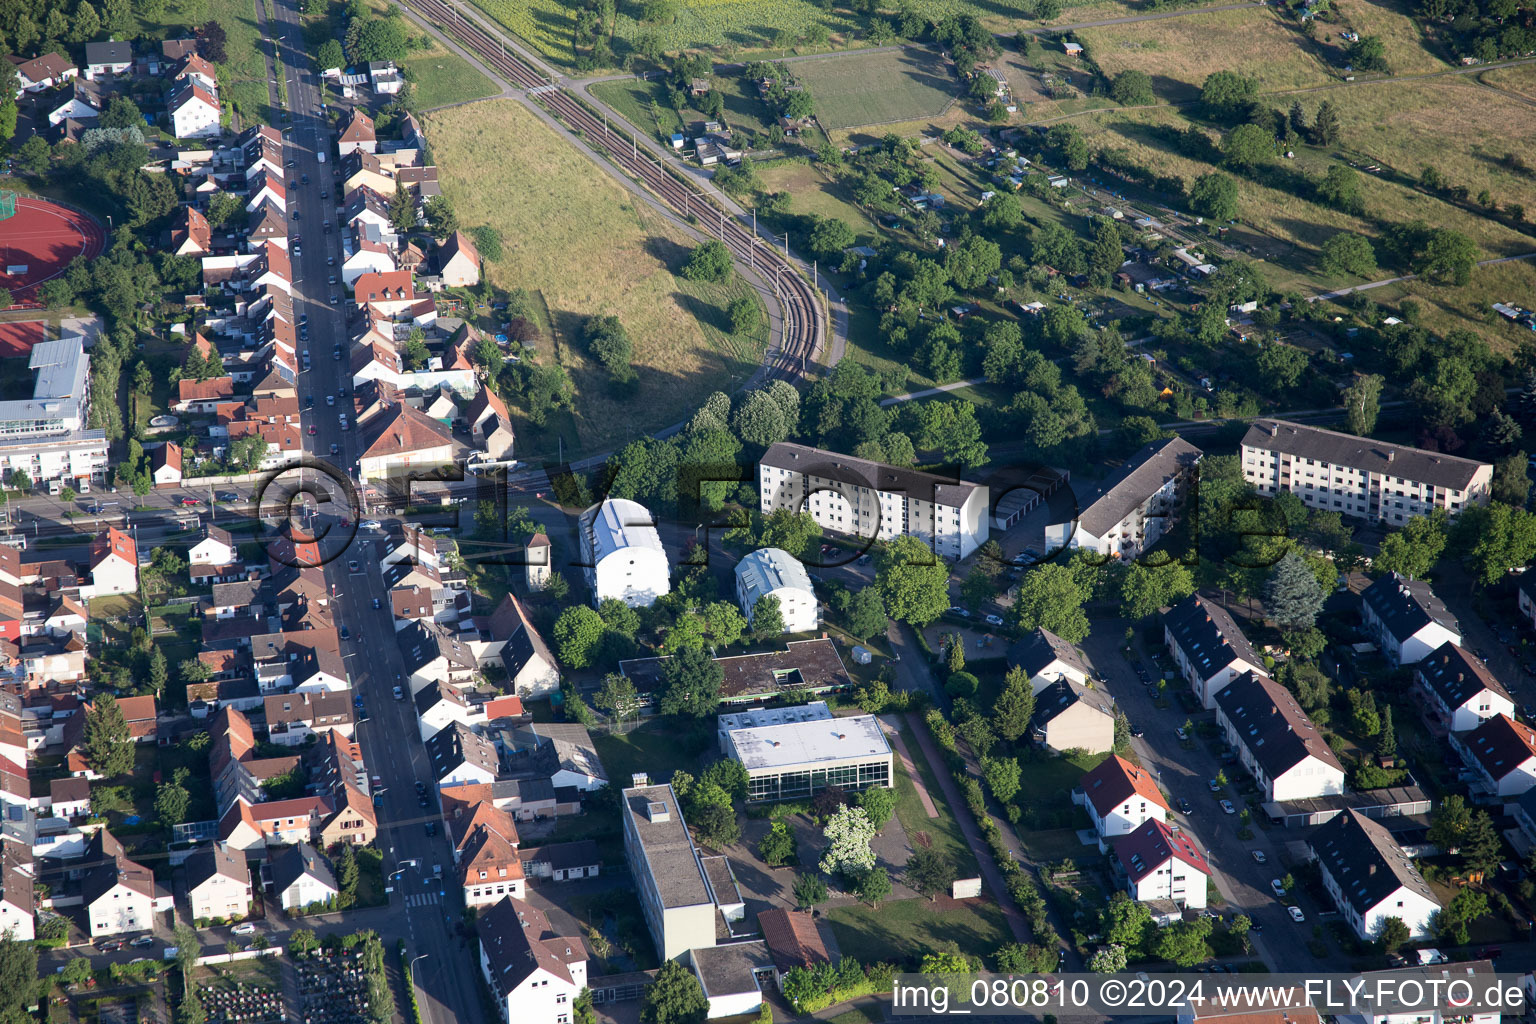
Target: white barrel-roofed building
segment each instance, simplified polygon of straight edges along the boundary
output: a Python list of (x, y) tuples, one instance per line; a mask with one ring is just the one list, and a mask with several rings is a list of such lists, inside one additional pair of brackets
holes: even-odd
[(755, 606), (763, 596), (777, 597), (786, 633), (811, 632), (819, 625), (818, 603), (808, 572), (800, 561), (788, 552), (778, 548), (763, 548), (749, 553), (737, 565), (735, 571), (737, 597), (742, 611), (751, 624)]
[(579, 536), (586, 580), (594, 595), (594, 602), (616, 597), (632, 608), (648, 606), (670, 591), (669, 564), (651, 515), (642, 505), (628, 499), (608, 499), (587, 509), (579, 519)]

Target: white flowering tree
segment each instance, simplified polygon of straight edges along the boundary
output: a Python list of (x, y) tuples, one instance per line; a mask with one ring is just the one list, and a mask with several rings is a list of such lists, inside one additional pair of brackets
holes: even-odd
[(874, 868), (876, 859), (870, 844), (877, 831), (863, 808), (845, 806), (835, 813), (823, 829), (828, 846), (819, 866), (823, 872), (849, 879), (858, 879)]
[(1093, 954), (1088, 963), (1089, 970), (1096, 973), (1109, 974), (1125, 971), (1127, 964), (1127, 956), (1125, 946), (1117, 944), (1110, 944), (1101, 947)]

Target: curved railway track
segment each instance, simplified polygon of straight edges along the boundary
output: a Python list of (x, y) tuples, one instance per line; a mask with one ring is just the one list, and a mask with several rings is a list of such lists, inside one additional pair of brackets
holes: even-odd
[(812, 285), (796, 270), (783, 253), (766, 244), (728, 212), (706, 198), (633, 141), (609, 129), (606, 122), (560, 86), (511, 53), (481, 26), (463, 16), (446, 0), (400, 0), (427, 21), (453, 33), (488, 66), (507, 81), (525, 89), (571, 129), (579, 131), (587, 143), (601, 149), (611, 161), (679, 214), (697, 216), (699, 229), (723, 240), (740, 266), (753, 269), (776, 290), (782, 316), (782, 339), (778, 350), (767, 357), (764, 364), (769, 377), (801, 378), (807, 365), (823, 350), (826, 320)]

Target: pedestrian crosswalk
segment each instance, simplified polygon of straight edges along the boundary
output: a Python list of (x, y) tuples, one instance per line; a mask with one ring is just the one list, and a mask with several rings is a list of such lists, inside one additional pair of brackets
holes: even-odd
[(408, 894), (405, 898), (405, 902), (408, 907), (415, 907), (433, 905), (438, 904), (441, 900), (441, 894), (430, 892)]

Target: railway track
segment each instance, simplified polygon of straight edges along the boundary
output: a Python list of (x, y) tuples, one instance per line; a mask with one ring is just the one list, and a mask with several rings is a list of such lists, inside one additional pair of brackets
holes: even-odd
[(824, 348), (826, 320), (812, 285), (799, 273), (784, 254), (769, 246), (719, 205), (711, 202), (631, 139), (609, 129), (607, 123), (566, 90), (511, 53), (481, 26), (461, 16), (455, 7), (444, 0), (401, 0), (402, 4), (435, 25), (456, 35), (484, 64), (512, 84), (523, 88), (570, 128), (581, 132), (586, 142), (603, 150), (609, 159), (680, 215), (697, 217), (700, 229), (724, 242), (739, 265), (756, 270), (764, 280), (773, 283), (782, 314), (782, 344), (764, 361), (768, 376), (792, 380), (803, 377), (806, 367)]

